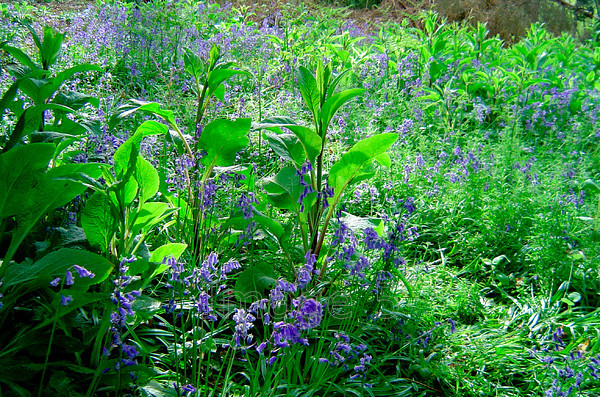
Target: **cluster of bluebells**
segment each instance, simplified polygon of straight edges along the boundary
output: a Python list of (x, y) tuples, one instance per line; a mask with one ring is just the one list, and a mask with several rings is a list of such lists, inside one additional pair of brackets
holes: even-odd
[[(120, 359), (116, 362), (114, 367), (115, 371), (119, 371), (122, 366), (129, 366), (138, 364), (136, 358), (139, 354), (135, 346), (127, 343), (123, 340), (122, 335), (123, 330), (127, 327), (127, 319), (134, 316), (135, 314), (132, 308), (134, 301), (141, 296), (141, 290), (137, 290), (127, 291), (132, 281), (132, 277), (127, 274), (129, 269), (127, 265), (136, 261), (135, 257), (121, 259), (119, 264), (117, 277), (113, 281), (114, 287), (111, 296), (111, 301), (115, 307), (110, 316), (110, 326), (109, 330), (111, 337), (109, 347), (104, 347), (103, 352), (105, 357), (110, 357), (114, 349), (120, 350)], [(106, 367), (105, 372), (111, 370)]]
[(562, 325), (554, 331), (550, 330), (551, 340), (541, 347), (534, 346), (531, 350), (529, 356), (538, 360), (548, 369), (553, 371), (546, 372), (552, 375), (544, 382), (547, 388), (544, 395), (547, 397), (559, 397), (579, 395), (587, 385), (600, 383), (600, 355), (594, 356), (586, 355), (586, 349), (589, 342), (581, 344), (576, 348), (566, 353), (565, 349), (567, 345), (566, 341), (567, 335), (564, 331)]
[(254, 216), (254, 206), (251, 204), (258, 204), (258, 201), (253, 192), (249, 192), (248, 194), (241, 194), (238, 200), (237, 207), (242, 213), (244, 219), (249, 221), (244, 230), (238, 238), (238, 244), (243, 245), (247, 245), (252, 241), (253, 235), (253, 230), (256, 224), (252, 219)]
[(55, 287), (61, 285), (61, 292), (60, 305), (65, 306), (74, 300), (71, 295), (64, 295), (63, 290), (64, 286), (70, 286), (74, 284), (73, 271), (77, 274), (79, 278), (93, 278), (96, 276), (94, 274), (83, 267), (78, 265), (72, 265), (65, 273), (64, 279), (57, 277), (50, 281), (50, 285)]
[[(319, 362), (327, 364), (331, 367), (339, 367), (350, 373), (349, 379), (354, 380), (360, 378), (364, 381), (368, 364), (372, 361), (372, 356), (366, 353), (367, 347), (364, 343), (353, 344), (348, 336), (342, 332), (334, 333), (335, 342), (329, 352), (328, 357), (319, 358)], [(372, 385), (365, 384), (366, 388)]]
[(300, 212), (304, 212), (305, 208), (304, 203), (304, 199), (310, 194), (315, 191), (310, 183), (306, 182), (305, 177), (309, 172), (313, 170), (311, 163), (307, 160), (297, 172), (299, 179), (300, 183), (303, 188), (297, 203), (300, 205)]
[(301, 295), (291, 300), (292, 308), (287, 313), (277, 315), (281, 317), (281, 321), (272, 321), (271, 316), (266, 310), (268, 302), (273, 310), (285, 303), (298, 292), (306, 288), (315, 273), (314, 266), (317, 258), (309, 252), (306, 256), (306, 262), (299, 271), (295, 283), (280, 278), (271, 291), (268, 299), (259, 300), (251, 305), (249, 312), (257, 315), (250, 315), (238, 310), (236, 318), (236, 333), (240, 335), (240, 340), (247, 335), (243, 333), (252, 327), (251, 323), (258, 317), (258, 310), (264, 311), (263, 317), (265, 325), (272, 325), (273, 330), (269, 339), (257, 345), (256, 349), (260, 354), (264, 354), (266, 349), (270, 347), (270, 356), (267, 362), (270, 366), (280, 357), (285, 354), (285, 349), (295, 344), (308, 345), (309, 341), (303, 333), (319, 326), (323, 318), (325, 306), (318, 300)]
[(191, 271), (186, 271), (184, 264), (179, 262), (172, 257), (166, 258), (165, 261), (168, 266), (170, 271), (169, 281), (165, 286), (172, 291), (170, 299), (163, 307), (167, 313), (181, 316), (182, 312), (177, 310), (176, 300), (191, 299), (196, 310), (197, 315), (204, 319), (211, 321), (216, 321), (217, 319), (215, 311), (210, 302), (212, 298), (210, 292), (214, 293), (218, 293), (226, 288), (225, 282), (228, 274), (241, 267), (238, 261), (232, 259), (217, 268), (219, 261), (216, 253), (211, 252), (202, 263)]

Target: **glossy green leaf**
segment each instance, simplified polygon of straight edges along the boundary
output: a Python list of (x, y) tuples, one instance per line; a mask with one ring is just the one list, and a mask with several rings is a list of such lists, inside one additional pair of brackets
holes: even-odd
[(281, 157), (286, 160), (294, 162), (297, 166), (301, 166), (305, 162), (306, 156), (303, 145), (297, 137), (293, 134), (267, 134), (265, 136), (268, 143), (272, 150)]
[(173, 257), (174, 259), (178, 259), (183, 253), (187, 247), (187, 244), (181, 243), (169, 243), (161, 246), (152, 252), (150, 259), (151, 262), (162, 263), (169, 257)]
[(186, 48), (183, 55), (184, 65), (184, 70), (189, 74), (196, 79), (200, 77), (204, 73), (205, 69), (205, 62), (197, 55), (187, 48)]
[(168, 203), (156, 202), (148, 202), (143, 205), (138, 214), (135, 222), (131, 230), (132, 234), (135, 235), (141, 232), (149, 232), (152, 227), (153, 227), (165, 218), (170, 213), (166, 213), (169, 207)]
[(331, 168), (329, 175), (329, 185), (333, 187), (335, 192), (334, 203), (338, 200), (347, 185), (357, 180), (355, 178), (363, 172), (364, 168), (372, 165), (373, 160), (386, 152), (397, 139), (399, 135), (392, 133), (383, 133), (362, 140), (357, 143), (342, 156)]
[(302, 66), (300, 66), (298, 72), (298, 85), (302, 96), (306, 105), (311, 112), (316, 119), (317, 117), (320, 106), (320, 95), (316, 80), (314, 75), (309, 70)]
[(291, 118), (278, 116), (265, 119), (260, 124), (256, 125), (255, 129), (268, 129), (276, 132), (280, 132), (282, 128), (286, 128), (292, 132), (300, 141), (305, 151), (306, 156), (312, 164), (321, 151), (322, 140), (316, 132), (309, 128), (296, 124)]
[(263, 184), (263, 187), (266, 193), (266, 198), (275, 206), (279, 208), (292, 210), (298, 212), (300, 208), (300, 204), (298, 202), (300, 195), (303, 191), (303, 187), (300, 183), (299, 177), (295, 168), (291, 167), (284, 167), (274, 177), (266, 179)]
[(43, 118), (44, 111), (49, 110), (57, 110), (66, 113), (72, 112), (72, 109), (62, 105), (49, 103), (48, 104), (38, 105), (27, 108), (20, 116), (9, 140), (3, 148), (4, 153), (19, 143), (23, 136), (39, 129), (39, 126)]
[(248, 133), (250, 129), (251, 120), (246, 118), (233, 121), (225, 119), (218, 119), (213, 121), (206, 125), (198, 142), (201, 148), (207, 153), (202, 159), (202, 164), (209, 166), (227, 166), (232, 165), (235, 161), (236, 156), (239, 151), (247, 146), (249, 142)]
[(136, 132), (119, 147), (113, 156), (113, 161), (115, 170), (115, 174), (118, 178), (126, 173), (132, 160), (132, 151), (135, 151), (137, 159), (137, 152), (139, 152), (139, 147), (142, 140), (146, 137), (152, 135), (165, 135), (168, 131), (168, 127), (162, 124), (152, 120), (148, 120), (141, 124), (136, 130)]
[(106, 252), (115, 231), (116, 225), (115, 220), (111, 211), (111, 205), (109, 197), (103, 191), (96, 191), (87, 201), (81, 217), (81, 223), (87, 238), (91, 245), (100, 248), (101, 252)]
[(140, 201), (143, 203), (153, 197), (158, 191), (160, 183), (158, 172), (151, 163), (140, 156), (138, 156), (134, 177), (138, 185), (140, 193)]
[(92, 278), (81, 278), (77, 277), (76, 271), (72, 271), (75, 283), (69, 288), (84, 291), (91, 285), (100, 283), (107, 279), (114, 266), (111, 262), (96, 254), (84, 250), (69, 248), (62, 248), (47, 255), (31, 265), (15, 264), (14, 263), (9, 266), (4, 279), (5, 287), (21, 284), (25, 284), (31, 287), (36, 287), (45, 286), (56, 277), (64, 277), (67, 270), (71, 269), (73, 265), (78, 265), (83, 267), (96, 275)]
[(227, 69), (216, 69), (210, 73), (208, 81), (208, 97), (212, 96), (219, 88), (223, 82), (235, 75), (241, 75), (252, 76), (249, 72), (241, 70)]
[(365, 91), (365, 89), (349, 89), (335, 94), (326, 100), (322, 107), (321, 112), (321, 117), (324, 126), (327, 126), (339, 108), (351, 99), (359, 95), (362, 95)]
[(20, 212), (22, 208), (32, 205), (33, 193), (37, 187), (42, 176), (54, 154), (54, 145), (50, 143), (37, 143), (18, 147), (5, 153), (0, 154), (0, 218), (15, 215)]

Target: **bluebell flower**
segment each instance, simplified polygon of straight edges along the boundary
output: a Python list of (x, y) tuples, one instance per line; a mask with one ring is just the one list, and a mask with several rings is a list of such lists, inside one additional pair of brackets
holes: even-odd
[(194, 393), (198, 390), (193, 386), (194, 385), (188, 384), (181, 387), (181, 391), (184, 392), (184, 395), (188, 395), (192, 393)]
[(323, 317), (323, 307), (321, 303), (311, 298), (307, 299), (300, 298), (293, 301), (294, 305), (297, 309), (292, 314), (296, 321), (299, 330), (301, 330), (314, 328), (319, 325)]
[(89, 271), (83, 267), (78, 265), (73, 265), (73, 268), (77, 271), (79, 278), (93, 278), (95, 277), (94, 273), (93, 273)]
[(61, 294), (60, 304), (64, 306), (68, 305), (69, 303), (73, 301), (73, 299), (71, 295), (66, 295), (66, 296)]
[(61, 280), (58, 276), (57, 278), (56, 278), (48, 283), (52, 286), (58, 286), (60, 284)]
[(234, 339), (236, 347), (240, 347), (243, 340), (248, 337), (248, 331), (254, 326), (253, 323), (256, 319), (252, 314), (248, 313), (243, 309), (237, 309), (232, 319), (236, 322), (235, 328), (235, 332)]
[(74, 282), (72, 274), (68, 269), (65, 274), (65, 284), (68, 286), (73, 284)]

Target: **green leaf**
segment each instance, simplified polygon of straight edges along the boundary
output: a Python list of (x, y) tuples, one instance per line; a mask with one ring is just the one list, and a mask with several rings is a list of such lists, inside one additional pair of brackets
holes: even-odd
[(158, 172), (151, 163), (140, 156), (138, 156), (136, 168), (134, 173), (134, 177), (139, 187), (140, 193), (140, 200), (143, 204), (145, 202), (155, 195), (158, 191), (160, 183)]
[(7, 270), (4, 281), (6, 287), (17, 285), (25, 285), (30, 288), (34, 288), (45, 286), (56, 277), (64, 277), (66, 271), (70, 269), (73, 265), (78, 265), (83, 267), (94, 274), (95, 278), (78, 278), (75, 271), (73, 273), (75, 283), (69, 288), (85, 291), (91, 285), (100, 283), (105, 280), (113, 269), (114, 265), (101, 256), (84, 250), (69, 248), (62, 248), (47, 255), (33, 264), (29, 265), (11, 263)]
[(19, 49), (11, 46), (6, 45), (1, 48), (15, 58), (18, 62), (32, 70), (38, 69), (38, 66), (33, 62), (29, 56)]
[(88, 163), (90, 164), (69, 164), (54, 168), (45, 173), (39, 181), (39, 185), (35, 187), (32, 192), (32, 198), (21, 208), (16, 216), (17, 222), (17, 228), (13, 232), (11, 242), (5, 257), (5, 262), (8, 263), (24, 239), (33, 227), (44, 214), (53, 209), (63, 205), (74, 199), (75, 197), (84, 192), (87, 187), (81, 180), (91, 177), (99, 177), (101, 173), (99, 164)]
[(48, 99), (53, 96), (56, 91), (60, 88), (63, 83), (69, 79), (74, 75), (78, 73), (89, 71), (94, 71), (103, 72), (103, 69), (96, 65), (86, 64), (81, 64), (67, 69), (59, 73), (53, 78), (51, 79), (49, 83), (41, 88), (41, 96), (43, 100)]
[(398, 138), (397, 134), (391, 133), (383, 133), (362, 140), (357, 143), (350, 149), (331, 167), (329, 175), (329, 185), (333, 187), (335, 194), (333, 202), (337, 202), (347, 185), (354, 181), (358, 181), (358, 177), (365, 168), (372, 165), (373, 160), (385, 153)]
[(99, 247), (102, 252), (106, 252), (115, 230), (116, 226), (111, 210), (111, 205), (109, 197), (103, 191), (97, 191), (86, 201), (86, 205), (82, 213), (81, 220), (82, 226), (88, 239), (89, 243), (93, 246)]
[(241, 302), (255, 302), (259, 296), (264, 298), (265, 291), (269, 288), (275, 285), (277, 276), (270, 264), (262, 262), (251, 266), (240, 273), (235, 284), (235, 295), (237, 300)]
[(62, 105), (49, 103), (47, 104), (38, 105), (27, 108), (20, 116), (8, 142), (3, 149), (3, 152), (6, 152), (18, 143), (25, 134), (28, 134), (38, 129), (41, 122), (45, 110), (57, 110), (66, 113), (72, 112), (72, 109)]
[(242, 149), (248, 145), (249, 139), (247, 135), (249, 131), (251, 120), (246, 118), (233, 121), (225, 119), (218, 119), (213, 121), (206, 125), (198, 142), (200, 146), (207, 154), (201, 159), (203, 165), (210, 166), (227, 166), (231, 165), (235, 162), (236, 154)]
[(306, 105), (313, 115), (314, 118), (317, 119), (320, 106), (320, 95), (316, 80), (313, 74), (309, 70), (302, 66), (300, 66), (298, 70), (298, 83), (300, 91)]
[(359, 95), (361, 95), (366, 91), (364, 89), (353, 88), (355, 89), (349, 89), (338, 93), (332, 96), (326, 100), (321, 109), (321, 118), (324, 126), (328, 126), (331, 120), (339, 108), (351, 99)]
[(50, 143), (37, 143), (18, 147), (5, 153), (0, 154), (0, 219), (8, 216), (15, 215), (20, 212), (22, 207), (31, 205), (32, 194), (38, 185), (42, 176), (54, 154), (54, 145)]
[(297, 166), (301, 166), (305, 161), (306, 157), (303, 145), (297, 137), (293, 134), (271, 134), (267, 133), (265, 136), (268, 143), (272, 150), (281, 157), (286, 160), (294, 162)]
[(167, 203), (157, 202), (149, 202), (144, 204), (138, 214), (135, 222), (131, 229), (132, 234), (136, 235), (140, 232), (149, 232), (151, 228), (164, 219), (170, 213), (166, 213), (169, 206)]
[(343, 216), (339, 219), (354, 232), (358, 235), (363, 235), (365, 228), (371, 228), (375, 230), (380, 237), (383, 236), (384, 228), (384, 224), (382, 218), (365, 218), (356, 216), (347, 212), (343, 212)]
[(47, 26), (43, 28), (43, 41), (41, 47), (39, 47), (40, 51), (41, 60), (43, 68), (47, 70), (52, 65), (55, 63), (63, 41), (65, 36), (64, 34), (58, 32), (54, 29)]
[(160, 104), (153, 102), (147, 102), (132, 99), (127, 104), (120, 106), (117, 110), (111, 117), (109, 121), (109, 129), (112, 129), (119, 124), (122, 119), (134, 113), (139, 111), (153, 114), (163, 119), (172, 125), (176, 125), (174, 114), (172, 111), (161, 108)]
[(303, 187), (300, 183), (299, 177), (295, 168), (291, 167), (284, 167), (274, 177), (266, 179), (263, 183), (263, 187), (266, 192), (266, 197), (272, 204), (278, 208), (292, 210), (299, 213), (300, 205), (298, 202)]
[(181, 243), (169, 243), (160, 247), (153, 251), (150, 258), (150, 262), (161, 263), (167, 258), (172, 257), (177, 260), (183, 253), (187, 247), (187, 244)]
[(209, 75), (208, 84), (208, 99), (216, 92), (223, 82), (235, 75), (242, 75), (251, 76), (250, 72), (240, 70), (228, 69), (217, 69), (212, 71)]
[(125, 174), (130, 167), (130, 163), (132, 158), (132, 151), (139, 152), (140, 142), (146, 137), (152, 135), (165, 135), (168, 131), (168, 127), (162, 124), (152, 120), (148, 120), (141, 124), (136, 130), (136, 132), (119, 147), (113, 156), (113, 160), (115, 171), (115, 175), (119, 178)]
[(322, 140), (317, 133), (309, 128), (296, 124), (291, 118), (278, 116), (265, 119), (260, 124), (256, 125), (255, 129), (268, 129), (276, 132), (280, 132), (282, 128), (286, 128), (292, 132), (300, 141), (305, 151), (306, 157), (312, 164), (321, 151)]
[(200, 77), (204, 73), (205, 67), (205, 63), (200, 57), (195, 54), (189, 49), (185, 47), (183, 56), (184, 64), (184, 70), (189, 74), (196, 79)]

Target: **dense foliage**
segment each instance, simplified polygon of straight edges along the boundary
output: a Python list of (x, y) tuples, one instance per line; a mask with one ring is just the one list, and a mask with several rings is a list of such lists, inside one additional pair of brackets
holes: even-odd
[(484, 28), (449, 24), (433, 13), (422, 14), (423, 31), (385, 23), (375, 34), (328, 12), (315, 16), (301, 6), (287, 6), (258, 22), (251, 10), (191, 0), (139, 3), (114, 0), (63, 18), (63, 25), (22, 3), (0, 6), (0, 257), (0, 394), (4, 396), (69, 395), (211, 396), (215, 395), (530, 396), (597, 395), (600, 391), (600, 144), (600, 48), (567, 36), (551, 37), (541, 25), (533, 25), (524, 39), (508, 47)]

